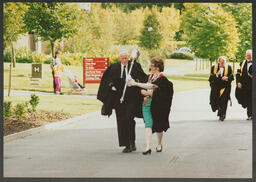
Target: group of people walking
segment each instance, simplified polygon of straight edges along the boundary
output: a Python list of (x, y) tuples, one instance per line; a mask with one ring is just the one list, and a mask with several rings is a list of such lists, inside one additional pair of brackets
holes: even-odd
[[(119, 52), (119, 58), (120, 62), (110, 65), (105, 71), (102, 77), (97, 95), (97, 99), (103, 102), (102, 111), (102, 115), (111, 115), (114, 108), (116, 117), (119, 146), (124, 146), (123, 153), (129, 153), (136, 150), (135, 138), (136, 140), (135, 129), (136, 123), (134, 117), (143, 118), (145, 123), (146, 147), (142, 154), (144, 155), (151, 154), (151, 142), (153, 133), (157, 133), (157, 141), (156, 152), (161, 152), (163, 148), (162, 142), (163, 132), (168, 130), (169, 126), (169, 116), (171, 108), (173, 95), (173, 83), (162, 73), (164, 70), (164, 61), (159, 57), (152, 58), (150, 62), (150, 74), (146, 75), (141, 66), (136, 60), (131, 60), (127, 50), (123, 50)], [(231, 66), (226, 64), (226, 56), (221, 56), (218, 60), (218, 64), (212, 66), (209, 80), (211, 88), (210, 99), (210, 104), (213, 111), (217, 111), (220, 120), (225, 121), (228, 102), (232, 103), (230, 98), (231, 88), (231, 84), (234, 79), (233, 72)], [(246, 60), (242, 61), (237, 71), (236, 78), (237, 85), (236, 88), (236, 97), (238, 101), (243, 107), (247, 109), (248, 120), (252, 120), (252, 50), (246, 50)]]
[[(218, 64), (212, 66), (210, 75), (209, 80), (211, 89), (210, 96), (210, 104), (213, 112), (218, 111), (216, 116), (219, 116), (219, 120), (224, 121), (226, 117), (226, 113), (229, 100), (231, 104), (232, 103), (230, 95), (231, 91), (231, 84), (234, 79), (233, 72), (231, 66), (226, 64), (226, 56), (221, 56), (218, 60)], [(253, 76), (252, 69), (252, 50), (246, 50), (246, 59), (239, 64), (239, 68), (237, 69), (236, 78), (236, 86), (235, 95), (237, 100), (239, 104), (241, 104), (243, 108), (247, 108), (247, 116), (248, 116), (247, 120), (252, 120), (252, 80)]]

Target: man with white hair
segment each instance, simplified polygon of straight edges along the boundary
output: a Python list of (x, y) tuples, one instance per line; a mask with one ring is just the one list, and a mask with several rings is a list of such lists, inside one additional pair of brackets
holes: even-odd
[(135, 80), (142, 82), (146, 82), (147, 77), (143, 70), (138, 62), (134, 61), (130, 77), (128, 74), (131, 67), (131, 61), (129, 61), (129, 54), (127, 50), (123, 50), (119, 52), (119, 60), (121, 61), (110, 65), (105, 71), (102, 77), (97, 96), (97, 99), (103, 102), (102, 114), (110, 116), (112, 113), (112, 109), (114, 109), (116, 114), (117, 125), (119, 144), (119, 146), (125, 146), (123, 153), (128, 153), (136, 150), (135, 139), (135, 117), (142, 117), (142, 101), (143, 97), (140, 93), (140, 88), (136, 87), (127, 87), (124, 97), (124, 100), (121, 104), (120, 99), (122, 96), (124, 88), (126, 82), (126, 78), (132, 77)]
[(243, 108), (247, 108), (247, 116), (248, 116), (247, 120), (252, 120), (252, 79), (253, 75), (252, 70), (252, 50), (247, 50), (246, 53), (246, 60), (240, 62), (240, 66), (238, 70), (237, 68), (236, 81), (237, 85), (236, 92), (236, 97), (239, 103), (240, 104), (241, 104)]
[(210, 99), (210, 104), (213, 112), (217, 111), (218, 110), (217, 116), (219, 116), (219, 120), (223, 121), (226, 117), (226, 113), (228, 101), (229, 100), (231, 101), (230, 97), (231, 87), (231, 83), (234, 79), (231, 66), (226, 64), (226, 58), (225, 56), (221, 56), (218, 60), (218, 64), (212, 66), (210, 75), (209, 80), (211, 88)]

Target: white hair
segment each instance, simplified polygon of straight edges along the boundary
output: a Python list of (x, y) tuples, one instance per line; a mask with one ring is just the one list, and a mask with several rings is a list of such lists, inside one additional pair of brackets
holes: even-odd
[(128, 50), (124, 49), (124, 50), (119, 51), (119, 57), (123, 54), (129, 55)]
[(58, 58), (56, 58), (56, 64), (60, 64), (59, 65), (61, 64), (61, 60)]
[(218, 60), (219, 61), (221, 59), (223, 59), (226, 64), (227, 59), (226, 56), (220, 56)]
[(251, 54), (252, 56), (252, 50), (248, 50), (247, 49), (246, 54)]

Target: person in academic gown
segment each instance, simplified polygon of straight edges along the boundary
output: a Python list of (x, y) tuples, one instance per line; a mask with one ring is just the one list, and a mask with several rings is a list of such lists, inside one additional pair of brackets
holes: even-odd
[(110, 116), (113, 108), (115, 111), (117, 123), (119, 146), (125, 146), (123, 152), (126, 153), (131, 152), (136, 150), (135, 139), (135, 117), (142, 117), (141, 108), (143, 96), (140, 93), (140, 89), (136, 87), (127, 87), (125, 92), (124, 99), (122, 103), (120, 103), (120, 99), (122, 96), (125, 84), (127, 78), (131, 76), (134, 79), (142, 82), (146, 82), (146, 75), (138, 62), (134, 61), (130, 76), (128, 74), (131, 67), (131, 61), (129, 61), (129, 55), (127, 50), (122, 50), (119, 54), (119, 58), (120, 62), (112, 64), (106, 69), (102, 77), (101, 81), (97, 95), (97, 99), (103, 102), (102, 114)]
[(210, 75), (209, 80), (211, 88), (210, 97), (210, 104), (213, 112), (217, 111), (218, 110), (217, 116), (219, 116), (219, 120), (224, 121), (225, 117), (226, 119), (226, 112), (229, 99), (231, 103), (231, 99), (230, 97), (231, 89), (231, 83), (234, 79), (231, 66), (226, 64), (226, 58), (225, 56), (221, 56), (218, 60), (218, 64), (212, 66)]
[(246, 53), (246, 60), (245, 60), (241, 62), (240, 63), (239, 69), (237, 69), (236, 80), (237, 85), (235, 93), (237, 99), (239, 104), (241, 104), (243, 108), (247, 108), (247, 116), (248, 116), (247, 120), (252, 120), (252, 80), (253, 76), (252, 69), (252, 50), (247, 50)]
[(163, 74), (162, 72), (164, 69), (164, 63), (162, 59), (158, 57), (154, 57), (151, 61), (150, 69), (151, 73), (148, 77), (148, 83), (140, 83), (133, 80), (129, 81), (129, 84), (143, 88), (141, 91), (142, 95), (144, 95), (143, 107), (142, 108), (143, 114), (143, 118), (145, 122), (146, 134), (146, 149), (143, 153), (143, 155), (151, 154), (151, 149), (150, 147), (151, 143), (152, 133), (157, 132), (158, 144), (155, 151), (161, 152), (163, 147), (162, 148), (162, 143), (163, 131), (167, 131), (170, 126), (169, 123), (169, 116), (171, 108), (173, 95), (173, 83), (168, 80)]

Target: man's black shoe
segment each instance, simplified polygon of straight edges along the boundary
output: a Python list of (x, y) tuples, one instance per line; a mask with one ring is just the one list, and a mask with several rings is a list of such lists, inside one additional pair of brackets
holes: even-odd
[(132, 151), (136, 151), (136, 147), (135, 143), (133, 144), (131, 144), (131, 149)]
[(126, 146), (122, 152), (124, 153), (128, 153), (132, 152), (131, 148)]

